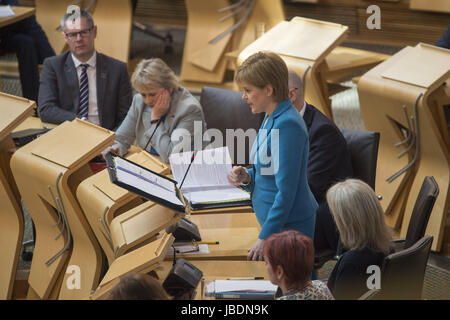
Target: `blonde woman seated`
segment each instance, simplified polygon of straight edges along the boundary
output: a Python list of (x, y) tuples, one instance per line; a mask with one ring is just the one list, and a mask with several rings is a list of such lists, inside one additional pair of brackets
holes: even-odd
[(319, 280), (311, 281), (310, 277), (314, 262), (314, 250), (313, 241), (296, 230), (289, 230), (283, 232), (271, 235), (264, 243), (263, 252), (270, 281), (281, 288), (283, 294), (278, 300), (335, 300), (326, 285), (326, 284)]
[(356, 299), (368, 291), (367, 281), (372, 272), (366, 273), (369, 266), (375, 265), (381, 268), (385, 256), (389, 254), (392, 248), (392, 242), (391, 233), (385, 223), (383, 210), (372, 188), (362, 181), (354, 179), (349, 179), (333, 186), (328, 190), (326, 198), (339, 232), (343, 246), (349, 250), (343, 254), (330, 274), (327, 284), (334, 297), (338, 299)]
[[(110, 151), (122, 155), (126, 154), (133, 143), (149, 152), (160, 156), (163, 161), (168, 163), (169, 154), (194, 150), (194, 135), (202, 143), (202, 135), (206, 128), (202, 109), (198, 100), (179, 84), (174, 73), (159, 57), (141, 61), (137, 66), (131, 78), (132, 85), (139, 93), (135, 95), (126, 117), (116, 132), (116, 144), (109, 148)], [(200, 144), (196, 149), (201, 149), (203, 145)]]

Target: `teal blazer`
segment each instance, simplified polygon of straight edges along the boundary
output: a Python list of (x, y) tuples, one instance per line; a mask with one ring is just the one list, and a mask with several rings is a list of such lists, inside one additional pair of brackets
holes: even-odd
[(318, 206), (314, 196), (311, 191), (307, 179), (307, 170), (309, 143), (307, 129), (303, 119), (292, 105), (289, 99), (280, 103), (270, 117), (265, 117), (251, 151), (252, 167), (248, 171), (252, 180), (246, 189), (251, 192), (252, 205), (258, 221), (261, 226), (260, 239), (266, 239), (272, 234), (291, 229), (297, 230), (314, 240), (315, 216)]

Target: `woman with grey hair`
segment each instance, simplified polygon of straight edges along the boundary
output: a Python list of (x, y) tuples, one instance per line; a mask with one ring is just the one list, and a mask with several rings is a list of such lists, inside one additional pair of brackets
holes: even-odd
[[(137, 65), (131, 79), (132, 86), (140, 93), (135, 95), (126, 117), (116, 132), (116, 144), (109, 148), (110, 151), (122, 155), (126, 154), (133, 143), (149, 152), (160, 156), (162, 160), (167, 163), (171, 153), (190, 151), (194, 149), (194, 136), (198, 136), (197, 140), (202, 141), (202, 135), (206, 128), (202, 109), (197, 99), (190, 94), (188, 90), (179, 85), (174, 72), (159, 58), (143, 60)], [(203, 148), (200, 142), (196, 148)]]
[(369, 266), (377, 266), (381, 269), (384, 257), (392, 251), (392, 243), (391, 232), (385, 223), (383, 210), (375, 193), (372, 188), (362, 181), (355, 179), (348, 179), (334, 185), (328, 190), (326, 198), (340, 234), (342, 244), (348, 251), (344, 253), (331, 272), (327, 285), (336, 299), (356, 299), (369, 290), (366, 282), (373, 272), (366, 273)]

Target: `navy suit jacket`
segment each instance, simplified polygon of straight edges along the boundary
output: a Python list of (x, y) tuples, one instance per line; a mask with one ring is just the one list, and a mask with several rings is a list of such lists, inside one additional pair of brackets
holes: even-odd
[(441, 47), (448, 49), (450, 49), (450, 24), (447, 29), (442, 36), (436, 43), (435, 45)]
[(335, 183), (353, 175), (350, 153), (347, 148), (346, 141), (338, 127), (316, 108), (310, 104), (306, 104), (306, 109), (303, 118), (307, 127), (309, 136), (308, 180), (310, 188), (319, 204), (326, 201), (326, 191)]
[[(79, 106), (79, 83), (77, 73), (70, 51), (60, 55), (48, 58), (44, 61), (42, 73), (40, 80), (38, 103), (40, 119), (44, 122), (54, 123), (59, 124), (65, 121), (72, 121), (76, 117)], [(131, 104), (132, 98), (132, 91), (127, 70), (126, 64), (120, 61), (97, 52), (96, 72), (97, 74), (97, 101), (100, 125), (105, 128), (111, 130), (116, 130), (125, 117)]]

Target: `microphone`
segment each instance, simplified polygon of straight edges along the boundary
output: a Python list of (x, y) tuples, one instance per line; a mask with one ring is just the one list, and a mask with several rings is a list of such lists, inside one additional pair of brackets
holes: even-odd
[(179, 189), (181, 190), (183, 184), (187, 175), (192, 164), (195, 158), (196, 154), (197, 151), (194, 151), (193, 156), (192, 154), (191, 160), (185, 173), (180, 185)]
[(144, 146), (144, 150), (146, 150), (152, 138), (160, 124), (162, 122), (161, 119), (159, 119), (154, 130), (153, 131), (145, 147)]

